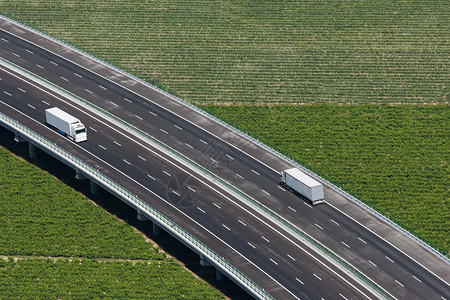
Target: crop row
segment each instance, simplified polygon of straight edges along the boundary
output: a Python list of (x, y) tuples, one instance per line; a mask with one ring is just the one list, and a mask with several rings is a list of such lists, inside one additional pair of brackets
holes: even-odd
[(0, 255), (33, 255), (96, 258), (151, 259), (158, 260), (165, 260), (165, 255), (148, 243), (131, 227), (109, 215), (69, 187), (62, 184), (40, 170), (11, 156), (5, 149), (0, 148), (0, 241)]
[(264, 141), (290, 154), (297, 160), (341, 184), (370, 205), (377, 207), (432, 244), (436, 245), (445, 252), (450, 251), (450, 235), (448, 231), (450, 227), (450, 208), (448, 204), (449, 160), (449, 151), (450, 113), (447, 105), (427, 106), (404, 106), (370, 105), (342, 106), (317, 104), (302, 106), (206, 106), (206, 108), (220, 115), (225, 119), (253, 133)]
[(101, 262), (95, 260), (79, 259), (19, 259), (15, 263), (13, 259), (5, 260), (0, 258), (0, 299), (64, 299), (68, 298), (83, 299), (96, 299), (100, 298), (117, 299), (182, 299), (218, 299), (223, 298), (219, 293), (204, 283), (200, 282), (179, 266), (174, 263), (146, 262), (113, 261)]
[(168, 3), (157, 1), (136, 2), (127, 0), (111, 2), (105, 1), (42, 1), (10, 0), (0, 3), (0, 10), (94, 54), (125, 68), (153, 82), (158, 82), (177, 92), (182, 96), (197, 103), (226, 102), (246, 103), (277, 102), (334, 102), (345, 103), (390, 102), (400, 103), (447, 102), (449, 95), (448, 14), (443, 1), (351, 1), (332, 0), (327, 2), (307, 1), (298, 2), (282, 1), (196, 1), (179, 0)]

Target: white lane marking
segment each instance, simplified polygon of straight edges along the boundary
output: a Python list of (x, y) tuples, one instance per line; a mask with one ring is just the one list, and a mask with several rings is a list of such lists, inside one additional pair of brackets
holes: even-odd
[(168, 134), (168, 132), (160, 128), (160, 130), (166, 134)]
[(287, 255), (291, 260), (295, 261), (297, 260), (290, 255), (288, 253)]
[(339, 294), (343, 299), (348, 300), (346, 297), (339, 293)]
[(113, 103), (115, 102), (110, 101), (110, 103), (117, 107), (119, 105), (115, 103)]
[(157, 114), (151, 111), (149, 111), (149, 113), (155, 116), (156, 118), (157, 116)]
[(26, 93), (26, 91), (21, 88), (19, 88), (17, 89), (24, 93)]
[(100, 88), (104, 90), (107, 90), (107, 88), (101, 85), (99, 85)]
[(270, 242), (266, 237), (262, 236), (261, 237), (261, 238), (270, 243)]
[(182, 196), (176, 191), (172, 190), (173, 193), (180, 197)]
[(235, 175), (240, 178), (243, 179), (244, 179), (242, 176), (236, 173)]
[(139, 154), (138, 156), (141, 160), (146, 161), (146, 159), (145, 158), (140, 156)]
[[(288, 289), (256, 264), (219, 237), (190, 217), (171, 203), (129, 176), (123, 172), (100, 158), (77, 145), (81, 149), (89, 153), (96, 158), (137, 184), (147, 191), (160, 199), (201, 227), (218, 240), (241, 256), (273, 281), (279, 285), (288, 292), (295, 298), (299, 299)], [(256, 215), (230, 198), (223, 194), (212, 186), (196, 177), (187, 170), (180, 168), (183, 171), (192, 176), (201, 182), (235, 205), (251, 215), (260, 222), (278, 234), (286, 239), (300, 249), (307, 255), (308, 255), (314, 260), (326, 268), (335, 275), (348, 284), (367, 298), (371, 299), (356, 287), (325, 264), (305, 249), (291, 239)], [(160, 157), (169, 163), (174, 164), (167, 159), (166, 159), (131, 137), (126, 135), (115, 129), (113, 129), (117, 132), (142, 147)], [(83, 112), (103, 124), (106, 125), (105, 123), (85, 111)], [(69, 103), (57, 97), (59, 99), (70, 105)], [(6, 105), (8, 105), (1, 101), (0, 102)], [(36, 123), (42, 125), (41, 123)]]
[(256, 171), (252, 169), (251, 171), (256, 174), (259, 175), (261, 174)]
[(45, 102), (47, 101), (42, 100), (43, 103), (49, 106), (51, 104), (47, 102)]
[(128, 102), (130, 103), (134, 103), (132, 101), (124, 97), (123, 99)]
[(395, 262), (390, 258), (386, 256), (385, 257), (385, 258), (393, 263)]
[(62, 76), (59, 77), (65, 81), (68, 81), (68, 79)]
[(311, 205), (304, 201), (302, 201), (303, 203), (304, 204), (309, 207), (312, 208), (312, 206)]
[(244, 222), (238, 219), (238, 222), (245, 226), (247, 226)]
[(8, 93), (10, 92), (4, 91), (5, 94), (9, 96), (12, 96), (12, 94)]
[(213, 205), (217, 207), (219, 209), (221, 209), (221, 207), (217, 204), (213, 202)]
[(84, 90), (87, 92), (93, 94), (93, 92), (87, 89)]
[(95, 132), (97, 132), (97, 130), (91, 127), (89, 127), (90, 129), (91, 130)]
[[(327, 205), (328, 205), (337, 211), (353, 221), (362, 227), (382, 240), (387, 244), (397, 250), (420, 266), (425, 269), (448, 286), (450, 286), (450, 284), (440, 277), (417, 260), (408, 254), (403, 251), (376, 232), (360, 222), (355, 219), (343, 211), (334, 206), (328, 202), (327, 201)], [(391, 297), (393, 297), (392, 294)]]
[(278, 263), (271, 258), (270, 257), (270, 261), (271, 261), (276, 265), (278, 265)]
[[(213, 236), (224, 244), (231, 249), (240, 255), (259, 270), (273, 281), (279, 285), (288, 292), (294, 297), (298, 299), (292, 292), (280, 283), (274, 278), (262, 269), (252, 261), (231, 246), (222, 239), (200, 224), (195, 220), (189, 217), (189, 216), (166, 200), (144, 186), (143, 185), (126, 174), (105, 161), (77, 145), (81, 149), (89, 153), (107, 165), (111, 167), (121, 174), (122, 174), (163, 201), (200, 226), (207, 232)], [(221, 195), (225, 198), (245, 211), (253, 216), (261, 222), (282, 236), (283, 236), (299, 248), (303, 250), (308, 256), (310, 253), (291, 240), (285, 236), (280, 232), (252, 213), (240, 205), (236, 202), (222, 194), (213, 187), (199, 179), (201, 182)], [(154, 153), (158, 155), (149, 148), (130, 137), (123, 134), (116, 130), (116, 131), (137, 144)], [(91, 115), (85, 111), (84, 113), (97, 120), (97, 121), (106, 125), (105, 123)], [(313, 256), (309, 255), (314, 259), (326, 267), (328, 267)], [(182, 170), (187, 173), (191, 175), (187, 170), (180, 168)], [(337, 273), (330, 269), (330, 271), (337, 275), (341, 278)], [(166, 159), (166, 161), (170, 163), (170, 161)], [(353, 287), (355, 286), (349, 284)], [(4, 102), (1, 103), (5, 104)]]
[(395, 280), (396, 283), (403, 287), (405, 286), (397, 280)]
[(442, 295), (441, 298), (442, 300), (446, 300), (446, 297), (445, 299)]
[(314, 273), (313, 272), (313, 276), (314, 276), (320, 280), (322, 280), (319, 276)]
[(295, 278), (297, 281), (303, 285), (305, 284), (300, 280), (297, 278)]
[(227, 157), (232, 160), (233, 160), (235, 159), (231, 156), (227, 154), (226, 153), (226, 157)]
[(371, 263), (373, 266), (377, 267), (377, 265), (375, 263), (370, 260), (368, 260), (370, 264)]
[(185, 145), (192, 149), (194, 147), (190, 145), (191, 144), (185, 143)]
[(263, 190), (261, 191), (268, 195), (270, 196), (270, 195), (267, 191)]
[(248, 245), (255, 249), (257, 248), (254, 246), (254, 245), (249, 242), (247, 242)]
[(35, 107), (30, 104), (26, 104), (33, 109), (37, 109)]
[(276, 186), (283, 191), (286, 191), (286, 189), (278, 185)]
[(50, 61), (50, 63), (56, 66), (58, 65), (58, 64), (52, 61)]
[(218, 164), (218, 161), (214, 160), (216, 159), (210, 158), (214, 163)]
[(342, 244), (348, 248), (350, 248), (350, 246), (349, 245), (342, 241), (341, 242)]
[(171, 176), (171, 174), (165, 171), (162, 172), (168, 176)]
[(42, 69), (44, 69), (44, 67), (38, 64), (36, 64), (36, 66)]
[(295, 212), (297, 212), (295, 209), (289, 206), (288, 207), (289, 209)]
[(157, 179), (152, 176), (148, 174), (147, 175), (148, 177), (155, 181), (157, 181), (155, 180)]
[(422, 282), (420, 279), (413, 275), (413, 278), (420, 282)]
[(121, 144), (114, 140), (113, 141), (114, 143), (119, 146), (123, 146)]
[(367, 244), (367, 242), (359, 237), (358, 238), (359, 240), (365, 244)]
[(332, 222), (338, 226), (339, 226), (339, 223), (332, 219), (330, 219), (331, 221)]
[(106, 147), (103, 146), (99, 144), (98, 146), (104, 150), (107, 150)]
[(26, 53), (27, 52), (31, 54), (34, 54), (34, 52), (30, 51), (32, 50), (26, 49)]
[(134, 116), (142, 121), (143, 119), (143, 118), (137, 115), (134, 115)]
[(201, 139), (200, 140), (201, 142), (205, 144), (209, 144), (207, 142)]
[(131, 165), (131, 163), (124, 159), (122, 160), (129, 165)]
[(192, 191), (192, 192), (196, 192), (196, 190), (192, 188), (189, 186), (188, 185), (188, 189)]
[(320, 229), (323, 230), (323, 227), (322, 227), (316, 223), (314, 225)]
[(202, 208), (198, 207), (196, 208), (203, 213), (205, 213), (205, 212)]
[(79, 73), (74, 73), (74, 75), (80, 78), (82, 78), (82, 75), (78, 74)]
[(2, 38), (0, 39), (4, 41), (4, 42), (8, 42), (9, 44), (9, 40)]
[(12, 52), (13, 55), (20, 58), (20, 55), (16, 54), (17, 53)]
[(184, 130), (179, 126), (175, 125), (173, 126), (180, 130)]
[(223, 227), (229, 231), (230, 231), (230, 228), (228, 227), (224, 224), (222, 224)]

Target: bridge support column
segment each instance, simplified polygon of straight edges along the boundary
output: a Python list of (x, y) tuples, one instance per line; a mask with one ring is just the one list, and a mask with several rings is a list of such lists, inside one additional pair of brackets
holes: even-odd
[(154, 221), (152, 225), (153, 235), (158, 236), (161, 234), (161, 229)]
[(224, 279), (224, 275), (217, 267), (216, 270), (216, 280), (218, 281), (222, 281)]
[(200, 255), (200, 265), (206, 267), (212, 266), (210, 262), (202, 255)]
[(98, 185), (92, 180), (90, 180), (90, 191), (92, 195), (97, 195), (98, 193)]
[(140, 221), (149, 221), (149, 219), (141, 212), (143, 211), (137, 210), (137, 219)]
[(26, 140), (22, 138), (18, 132), (15, 132), (15, 135), (14, 140), (17, 142), (25, 142)]
[(37, 150), (35, 145), (34, 145), (30, 142), (28, 143), (29, 153), (29, 158), (32, 159), (36, 159), (37, 155)]
[(80, 170), (76, 169), (76, 171), (75, 178), (79, 180), (86, 179), (87, 179), (81, 172)]

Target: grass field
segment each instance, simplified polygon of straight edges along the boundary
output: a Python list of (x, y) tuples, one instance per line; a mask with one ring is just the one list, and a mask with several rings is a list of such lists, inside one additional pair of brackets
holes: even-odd
[(196, 103), (302, 103), (315, 102), (360, 103), (424, 103), (449, 102), (449, 26), (450, 12), (447, 1), (435, 0), (413, 0), (391, 1), (384, 0), (278, 1), (185, 0), (163, 1), (150, 0), (142, 1), (123, 0), (119, 1), (3, 0), (0, 4), (0, 11), (103, 58), (175, 91), (181, 96)]
[[(1, 12), (128, 70), (147, 80), (163, 85), (189, 101), (199, 104), (224, 104), (208, 107), (287, 152), (353, 191), (407, 225), (446, 252), (450, 250), (448, 184), (449, 80), (450, 50), (448, 38), (450, 34), (448, 0), (405, 0), (257, 1), (206, 0), (202, 1), (175, 0), (171, 1), (123, 1), (3, 0), (0, 4)], [(319, 103), (360, 103), (356, 106), (321, 105), (299, 106), (228, 106), (232, 104)], [(412, 106), (364, 105), (370, 103), (438, 103), (442, 105)]]
[(204, 282), (197, 279), (160, 248), (148, 241), (131, 226), (109, 214), (82, 195), (38, 168), (15, 157), (4, 148), (0, 148), (0, 249), (0, 299), (63, 299), (68, 298), (89, 299), (100, 298), (131, 299), (142, 298), (165, 299), (212, 299), (225, 298), (219, 292)]
[(349, 105), (318, 104), (298, 106), (207, 106), (206, 108), (222, 116), (230, 123), (234, 123), (287, 153), (309, 167), (327, 176), (331, 182), (335, 181), (357, 194), (358, 198), (368, 201), (439, 247), (447, 254), (450, 249), (450, 207), (448, 191), (449, 175), (449, 154), (450, 110), (448, 105), (425, 106), (407, 105), (394, 106), (384, 105)]

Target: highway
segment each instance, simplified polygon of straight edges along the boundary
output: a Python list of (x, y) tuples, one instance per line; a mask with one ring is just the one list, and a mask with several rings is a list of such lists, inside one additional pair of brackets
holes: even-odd
[[(120, 78), (120, 85), (111, 80), (113, 72), (104, 70), (88, 59), (83, 57), (85, 66), (70, 60), (81, 60), (68, 50), (58, 55), (28, 42), (28, 38), (35, 43), (43, 40), (28, 33), (26, 39), (9, 34), (5, 28), (20, 35), (20, 31), (7, 24), (2, 24), (0, 32), (0, 56), (5, 58), (97, 105), (135, 126), (206, 167), (270, 209), (294, 224), (372, 279), (394, 297), (401, 299), (446, 299), (450, 293), (448, 265), (443, 261), (441, 267), (424, 266), (365, 226), (342, 212), (334, 206), (343, 197), (328, 189), (324, 190), (327, 204), (313, 207), (278, 186), (280, 170), (290, 167), (286, 162), (255, 146), (205, 118), (157, 92)], [(82, 118), (88, 126), (88, 142), (75, 145), (38, 124), (43, 124), (43, 109), (57, 105), (75, 115), (80, 108), (73, 107), (33, 87), (3, 68), (1, 72), (1, 113), (16, 115), (22, 123), (29, 122), (49, 139), (56, 140), (94, 166), (104, 171), (107, 175), (123, 177), (119, 182), (145, 199), (152, 195), (152, 205), (191, 232), (203, 242), (219, 252), (241, 270), (249, 268), (247, 275), (277, 298), (293, 297), (306, 298), (324, 297), (329, 299), (340, 293), (345, 298), (362, 298), (360, 291), (367, 295), (371, 294), (354, 282), (350, 285), (330, 270), (334, 270), (347, 281), (353, 282), (315, 254), (321, 264), (299, 249), (305, 247), (294, 237), (257, 213), (237, 199), (195, 175), (171, 160), (142, 142), (132, 144), (135, 139), (112, 125), (101, 125), (91, 113)], [(328, 289), (322, 289), (325, 281)], [(249, 267), (248, 260), (255, 264)], [(165, 204), (160, 207), (153, 203)]]

